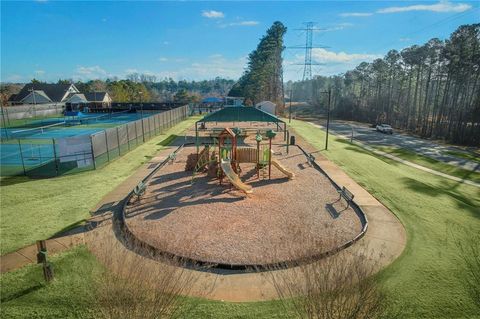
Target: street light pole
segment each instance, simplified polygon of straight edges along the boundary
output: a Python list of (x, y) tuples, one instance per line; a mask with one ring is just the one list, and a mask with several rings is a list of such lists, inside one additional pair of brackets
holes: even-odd
[(292, 111), (292, 101), (293, 89), (293, 85), (292, 83), (292, 88), (290, 90), (290, 98), (289, 113), (289, 123), (291, 123)]
[(331, 99), (331, 89), (329, 89), (328, 92), (328, 101), (327, 118), (326, 136), (325, 149), (326, 150), (328, 150), (328, 146), (329, 130), (330, 115)]

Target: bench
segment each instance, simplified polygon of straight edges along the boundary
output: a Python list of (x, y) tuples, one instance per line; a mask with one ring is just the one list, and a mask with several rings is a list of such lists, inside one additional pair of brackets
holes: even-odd
[(141, 199), (139, 198), (145, 193), (146, 189), (146, 184), (142, 182), (138, 183), (133, 190), (133, 192), (137, 197), (137, 199)]
[(349, 191), (345, 186), (341, 187), (343, 188), (336, 191), (340, 194), (339, 201), (342, 197), (346, 200), (347, 204), (347, 209), (349, 206), (351, 201), (353, 201), (354, 195), (354, 194)]
[(310, 153), (309, 155), (308, 153), (307, 160), (308, 163), (311, 167), (315, 161), (315, 157)]

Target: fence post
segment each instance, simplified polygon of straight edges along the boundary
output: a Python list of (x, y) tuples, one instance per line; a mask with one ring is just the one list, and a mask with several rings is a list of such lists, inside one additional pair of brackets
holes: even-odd
[(23, 155), (20, 139), (17, 139), (19, 146), (20, 155), (22, 163), (23, 171), (25, 176), (27, 176), (26, 173), (26, 171), (24, 163)]
[(55, 140), (56, 139), (52, 138), (52, 143), (54, 158), (55, 166), (56, 176), (59, 176), (59, 169), (57, 159), (57, 157), (55, 145)]
[(104, 130), (105, 138), (106, 150), (107, 154), (107, 158), (108, 162), (110, 162), (109, 151), (108, 143), (108, 139), (106, 130)]
[(119, 156), (121, 156), (120, 147), (119, 132), (119, 130), (118, 125), (116, 129), (117, 135), (117, 145)]
[(135, 146), (138, 146), (138, 131), (136, 122), (138, 121), (139, 120), (135, 121), (135, 128), (136, 140), (135, 138), (136, 143)]
[(129, 126), (127, 122), (126, 126), (127, 134), (127, 141), (128, 149), (130, 152), (130, 145), (129, 130)]
[(95, 156), (94, 152), (93, 143), (93, 135), (90, 135), (91, 150), (91, 154), (94, 170), (96, 170)]
[(141, 118), (142, 130), (142, 139), (145, 144), (145, 133), (144, 124), (143, 117)]

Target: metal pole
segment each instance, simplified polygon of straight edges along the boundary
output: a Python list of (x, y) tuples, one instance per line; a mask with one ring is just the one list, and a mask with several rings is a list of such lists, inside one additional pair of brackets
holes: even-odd
[(329, 89), (328, 94), (328, 102), (327, 117), (326, 134), (325, 150), (328, 150), (328, 145), (329, 131), (330, 113), (331, 94), (331, 89)]
[(20, 139), (16, 140), (18, 141), (20, 154), (21, 159), (22, 163), (23, 170), (24, 172), (25, 177), (26, 175), (26, 171), (24, 161), (22, 149)]
[(289, 154), (289, 140), (290, 134), (289, 136), (289, 131), (287, 131), (286, 147), (286, 153)]
[(107, 159), (109, 163), (110, 161), (109, 151), (108, 142), (107, 133), (105, 129), (104, 132), (105, 136), (105, 140), (107, 155)]
[(3, 102), (1, 106), (2, 118), (3, 124), (5, 132), (5, 136), (7, 140), (8, 138), (8, 134), (7, 123), (5, 119), (5, 109), (3, 105)]
[(117, 144), (119, 156), (121, 155), (120, 148), (119, 132), (119, 128), (117, 126), (116, 130), (117, 134)]
[(94, 136), (90, 135), (91, 151), (93, 166), (94, 170), (96, 170), (96, 166), (94, 153), (93, 142), (93, 137)]
[(291, 123), (292, 111), (292, 104), (293, 88), (293, 84), (292, 82), (292, 87), (290, 91), (290, 96), (289, 111), (289, 123)]
[(130, 145), (129, 130), (129, 126), (130, 125), (126, 124), (127, 136), (127, 140), (128, 150), (130, 150)]
[(59, 176), (59, 169), (57, 159), (57, 157), (55, 145), (55, 140), (56, 139), (52, 138), (52, 146), (54, 155), (55, 167), (56, 172), (56, 176)]

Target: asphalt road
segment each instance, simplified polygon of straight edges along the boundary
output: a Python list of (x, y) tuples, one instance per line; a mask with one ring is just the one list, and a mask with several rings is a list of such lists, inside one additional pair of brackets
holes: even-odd
[[(371, 146), (389, 146), (403, 148), (431, 158), (472, 171), (480, 171), (480, 163), (446, 154), (445, 151), (465, 151), (457, 147), (442, 145), (429, 140), (425, 140), (420, 138), (405, 134), (400, 134), (395, 132), (391, 135), (378, 132), (376, 130), (365, 125), (348, 123), (336, 121), (330, 122), (330, 129), (333, 133), (350, 138), (353, 129), (354, 139)], [(324, 125), (324, 121), (318, 124)]]

